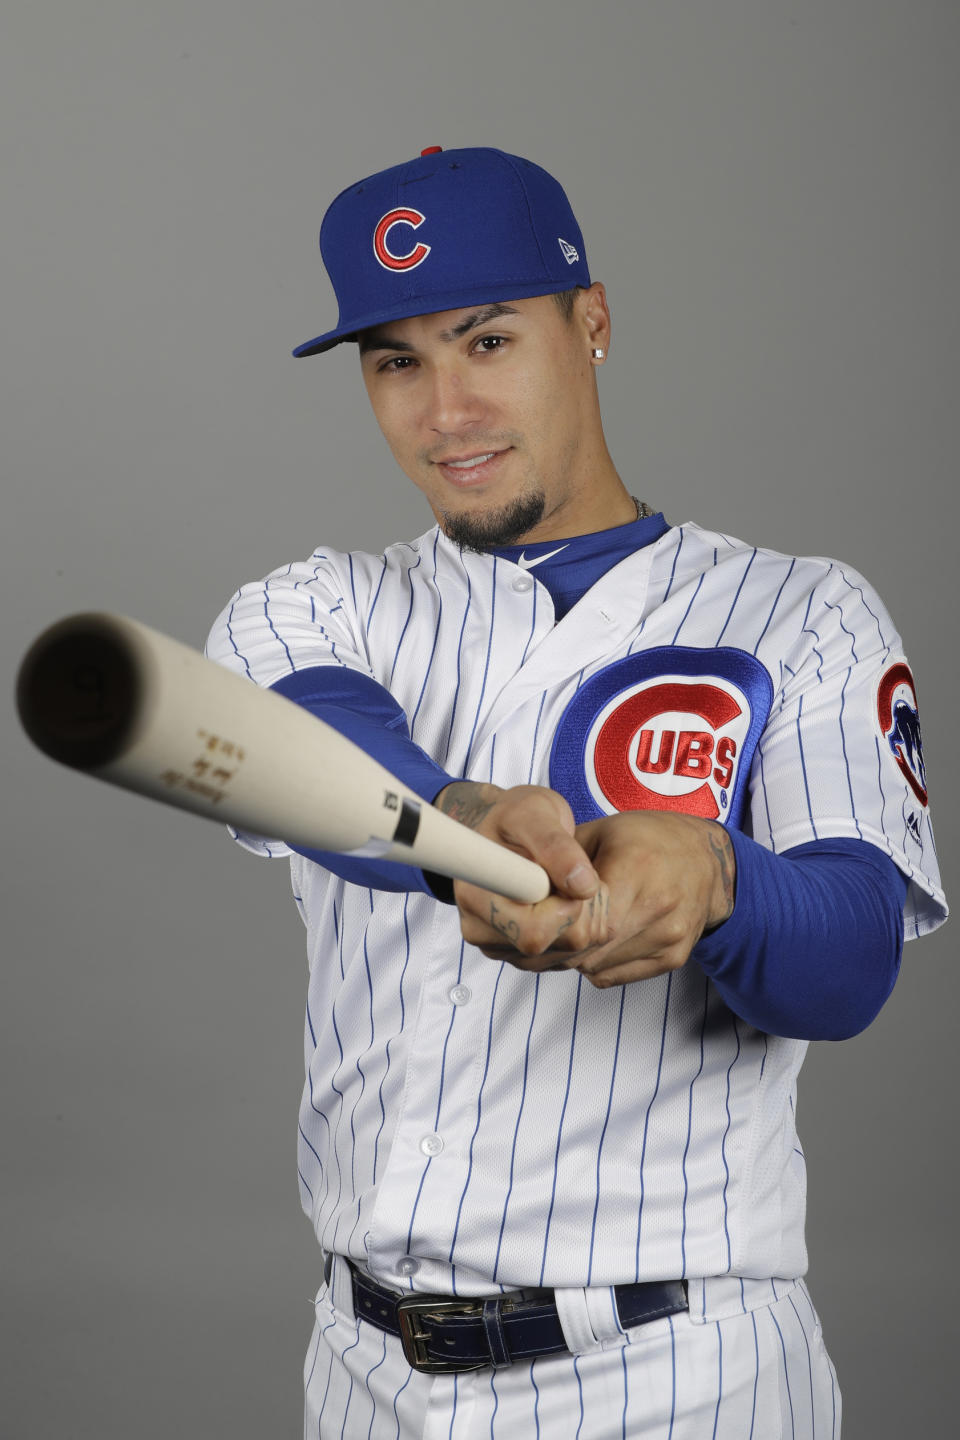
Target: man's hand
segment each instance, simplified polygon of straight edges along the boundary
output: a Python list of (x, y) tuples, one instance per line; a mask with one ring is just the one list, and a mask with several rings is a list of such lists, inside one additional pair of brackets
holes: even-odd
[(527, 970), (579, 969), (598, 989), (643, 979), (683, 966), (701, 935), (725, 921), (733, 911), (735, 889), (735, 858), (728, 834), (717, 822), (666, 812), (626, 812), (575, 827), (567, 802), (544, 786), (507, 789), (459, 781), (443, 790), (433, 803), (490, 838), (528, 855), (547, 869), (556, 893), (534, 906), (520, 905), (459, 881), (454, 886), (464, 938), (490, 956)]
[(719, 823), (669, 812), (634, 811), (579, 825), (575, 833), (610, 893), (609, 920), (613, 938), (608, 943), (570, 961), (599, 988), (645, 979), (684, 966), (701, 935), (721, 924), (732, 914), (735, 898), (735, 855), (727, 832)]
[(549, 874), (554, 893), (535, 905), (521, 905), (459, 880), (453, 884), (464, 938), (492, 958), (505, 959), (524, 969), (549, 969), (610, 939), (607, 917), (608, 894), (582, 845), (574, 838), (575, 822), (568, 803), (557, 792), (542, 786), (520, 786), (505, 790), (491, 784), (463, 781), (446, 786), (433, 801), (437, 807), (483, 835), (538, 862)]

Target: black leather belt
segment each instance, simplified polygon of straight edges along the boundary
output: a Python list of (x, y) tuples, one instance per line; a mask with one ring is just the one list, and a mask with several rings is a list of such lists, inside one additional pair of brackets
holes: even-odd
[[(488, 1367), (502, 1368), (518, 1361), (568, 1350), (552, 1289), (524, 1290), (486, 1298), (411, 1293), (400, 1296), (370, 1279), (351, 1265), (355, 1314), (381, 1330), (400, 1337), (408, 1363), (423, 1374), (457, 1373)], [(686, 1281), (677, 1280), (617, 1286), (614, 1291), (619, 1319), (624, 1329), (688, 1309)]]

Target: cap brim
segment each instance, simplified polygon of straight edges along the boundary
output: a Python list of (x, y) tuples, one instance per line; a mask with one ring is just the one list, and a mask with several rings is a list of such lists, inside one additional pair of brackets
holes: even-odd
[(356, 332), (352, 331), (341, 333), (339, 331), (329, 332), (301, 345), (294, 349), (292, 353), (294, 357), (300, 358), (325, 352), (343, 342), (355, 338)]
[(526, 283), (509, 282), (462, 288), (448, 293), (405, 298), (402, 302), (385, 310), (353, 319), (341, 326), (297, 347), (292, 353), (294, 357), (300, 358), (324, 352), (345, 341), (354, 340), (362, 330), (414, 316), (464, 308), (469, 306), (524, 299), (561, 292), (583, 286), (584, 277), (589, 286), (589, 275), (578, 279), (571, 276), (551, 283), (542, 279)]

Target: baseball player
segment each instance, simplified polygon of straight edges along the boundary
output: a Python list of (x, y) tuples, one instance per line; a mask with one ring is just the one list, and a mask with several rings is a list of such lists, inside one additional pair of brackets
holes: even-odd
[(841, 1399), (804, 1278), (805, 1163), (794, 1123), (797, 1077), (809, 1039), (849, 1037), (869, 1024), (894, 985), (902, 944), (946, 918), (931, 833), (914, 683), (894, 625), (869, 583), (842, 563), (781, 555), (690, 524), (673, 525), (623, 483), (605, 446), (595, 379), (611, 347), (607, 295), (588, 273), (583, 237), (560, 185), (535, 164), (493, 149), (432, 150), (345, 189), (326, 212), (320, 246), (341, 307), (337, 327), (294, 352), (309, 356), (353, 340), (373, 410), (400, 468), (423, 491), (436, 525), (378, 555), (321, 547), (236, 594), (215, 625), (207, 649), (216, 660), (304, 705), (364, 746), (427, 800), (548, 869), (553, 893), (533, 907), (377, 859), (291, 851), (279, 837), (238, 836), (254, 852), (288, 856), (310, 958), (299, 1167), (302, 1200), (325, 1258), (305, 1367), (307, 1436), (695, 1440), (838, 1437)]

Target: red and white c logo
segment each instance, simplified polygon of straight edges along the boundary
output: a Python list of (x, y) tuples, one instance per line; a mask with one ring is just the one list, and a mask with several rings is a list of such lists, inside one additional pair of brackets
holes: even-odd
[(739, 758), (750, 724), (750, 703), (737, 686), (718, 676), (705, 680), (663, 675), (618, 693), (597, 715), (586, 740), (585, 763), (587, 785), (597, 805), (606, 815), (631, 810), (669, 810), (716, 820), (728, 806)]
[(392, 229), (398, 225), (406, 225), (415, 230), (425, 221), (425, 216), (419, 211), (404, 207), (400, 207), (390, 211), (381, 218), (376, 227), (373, 242), (373, 247), (376, 258), (383, 267), (396, 272), (408, 271), (421, 264), (430, 252), (431, 247), (420, 242), (416, 243), (413, 249), (405, 255), (395, 254), (388, 246), (388, 237)]

